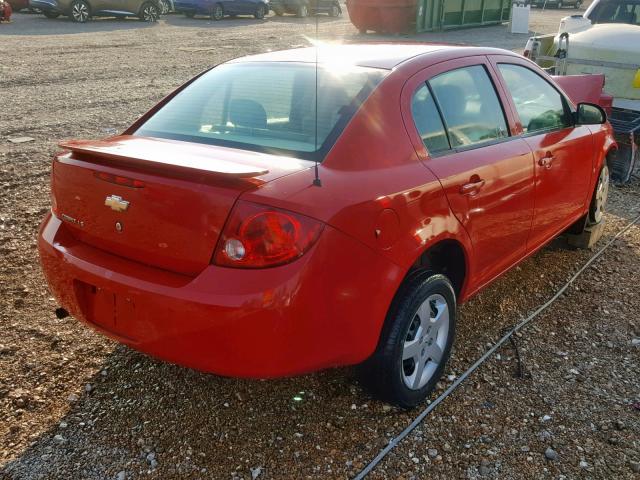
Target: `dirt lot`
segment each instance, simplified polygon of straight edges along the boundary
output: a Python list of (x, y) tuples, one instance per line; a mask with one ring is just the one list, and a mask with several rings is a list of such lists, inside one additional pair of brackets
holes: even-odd
[[(271, 17), (263, 22), (237, 19), (214, 23), (171, 16), (150, 27), (135, 21), (99, 20), (80, 27), (65, 20), (17, 14), (12, 25), (0, 25), (0, 93), (0, 255), (0, 479), (239, 478), (351, 478), (418, 414), (397, 411), (371, 399), (354, 382), (351, 368), (274, 381), (249, 381), (220, 378), (158, 362), (105, 339), (71, 319), (57, 320), (37, 260), (35, 237), (39, 222), (49, 207), (48, 188), (49, 161), (59, 139), (74, 137), (101, 137), (122, 129), (180, 83), (210, 65), (238, 55), (305, 44), (314, 31), (312, 21)], [(640, 478), (640, 345), (640, 298), (636, 290), (640, 273), (640, 227), (636, 226), (616, 242), (555, 305), (516, 339), (526, 372), (524, 378), (513, 377), (517, 366), (513, 347), (504, 348), (442, 405), (375, 470), (370, 478)], [(455, 352), (441, 391), (489, 347), (507, 328), (553, 294), (591, 254), (568, 249), (559, 239), (462, 307)], [(521, 49), (527, 36), (507, 34), (504, 26), (415, 37), (432, 41), (463, 42)], [(612, 191), (605, 235), (609, 238), (640, 211), (640, 182)], [(320, 19), (320, 35), (323, 39), (362, 40), (347, 19)], [(560, 18), (573, 10), (534, 12), (532, 29), (553, 32)], [(33, 142), (12, 145), (7, 138), (33, 136)]]

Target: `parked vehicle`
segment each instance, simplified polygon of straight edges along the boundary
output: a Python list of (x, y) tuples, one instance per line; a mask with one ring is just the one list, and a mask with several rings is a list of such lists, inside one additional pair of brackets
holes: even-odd
[(591, 26), (585, 30), (569, 33), (564, 33), (559, 36), (547, 35), (530, 38), (526, 55), (550, 72), (559, 75), (594, 74), (605, 74), (606, 90), (613, 98), (610, 120), (620, 147), (616, 156), (610, 159), (610, 167), (613, 180), (617, 183), (626, 183), (640, 166), (640, 48), (640, 26), (627, 24), (609, 24), (605, 23)]
[(269, 12), (269, 5), (267, 0), (175, 0), (175, 8), (176, 12), (182, 13), (191, 18), (197, 15), (204, 15), (208, 16), (213, 20), (222, 20), (225, 16), (248, 15), (252, 15), (257, 19), (263, 19)]
[(306, 17), (309, 15), (315, 15), (319, 13), (326, 13), (332, 17), (339, 17), (342, 13), (342, 9), (338, 0), (270, 0), (270, 8), (276, 15), (281, 16), (286, 13), (290, 14), (294, 14), (300, 17)]
[(160, 8), (160, 14), (162, 15), (166, 15), (171, 12), (174, 12), (175, 10), (174, 4), (174, 0), (158, 0), (158, 1)]
[(20, 11), (29, 7), (29, 1), (27, 0), (4, 0), (6, 1), (10, 4), (12, 9), (14, 13)]
[(161, 8), (157, 0), (40, 0), (30, 0), (29, 3), (32, 8), (40, 9), (45, 16), (51, 19), (59, 17), (61, 15), (67, 16), (75, 22), (83, 23), (94, 17), (137, 17), (144, 21), (151, 22), (156, 22), (160, 16)]
[(220, 375), (262, 378), (297, 374), (340, 365), (359, 364), (364, 381), (380, 398), (406, 408), (422, 402), (439, 380), (450, 354), (456, 328), (457, 306), (564, 231), (595, 239), (601, 230), (608, 185), (607, 157), (617, 147), (601, 107), (585, 103), (575, 105), (544, 71), (519, 55), (499, 49), (431, 45), (371, 44), (298, 49), (245, 57), (217, 66), (177, 89), (120, 135), (100, 140), (63, 142), (52, 163), (52, 208), (40, 228), (38, 244), (42, 266), (53, 294), (64, 309), (103, 333), (134, 348), (166, 360)]
[(524, 3), (532, 6), (539, 7), (562, 8), (570, 6), (574, 7), (576, 10), (582, 6), (582, 0), (528, 0)]
[(590, 27), (592, 25), (604, 23), (616, 23), (640, 25), (640, 0), (594, 0), (583, 15), (574, 15), (566, 17), (561, 20), (558, 35), (566, 32), (571, 33), (583, 30)]

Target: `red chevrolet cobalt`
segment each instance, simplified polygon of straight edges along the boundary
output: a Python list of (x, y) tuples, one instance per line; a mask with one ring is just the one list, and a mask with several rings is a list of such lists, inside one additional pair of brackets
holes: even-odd
[(119, 136), (97, 141), (65, 141), (52, 166), (52, 209), (40, 228), (39, 251), (46, 278), (60, 305), (77, 318), (118, 341), (162, 359), (220, 375), (261, 378), (294, 375), (334, 366), (361, 364), (365, 383), (382, 399), (407, 408), (424, 400), (443, 372), (454, 339), (457, 306), (564, 231), (587, 234), (601, 221), (608, 185), (607, 155), (616, 147), (602, 108), (591, 104), (575, 105), (550, 77), (526, 59), (501, 49), (400, 44), (318, 47), (246, 57), (217, 66), (179, 88)]

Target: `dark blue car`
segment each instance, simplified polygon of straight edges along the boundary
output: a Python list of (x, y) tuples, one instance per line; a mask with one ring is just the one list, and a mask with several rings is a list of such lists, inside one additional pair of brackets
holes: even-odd
[(193, 17), (196, 15), (207, 15), (213, 20), (221, 20), (224, 16), (251, 15), (258, 19), (264, 18), (269, 12), (269, 3), (265, 0), (175, 0), (174, 4), (176, 12), (184, 13), (188, 17)]

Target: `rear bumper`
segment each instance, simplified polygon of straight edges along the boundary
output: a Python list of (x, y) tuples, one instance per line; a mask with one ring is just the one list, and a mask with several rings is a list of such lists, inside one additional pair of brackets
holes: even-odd
[(38, 243), (42, 267), (50, 287), (58, 302), (74, 316), (105, 334), (134, 348), (165, 360), (201, 370), (229, 376), (264, 378), (297, 374), (333, 366), (359, 363), (368, 357), (375, 348), (384, 317), (403, 273), (398, 267), (355, 240), (327, 226), (317, 244), (302, 258), (288, 265), (264, 270), (245, 270), (210, 266), (194, 278), (175, 274), (123, 259), (79, 242), (68, 233), (63, 222), (50, 214), (41, 225)]

